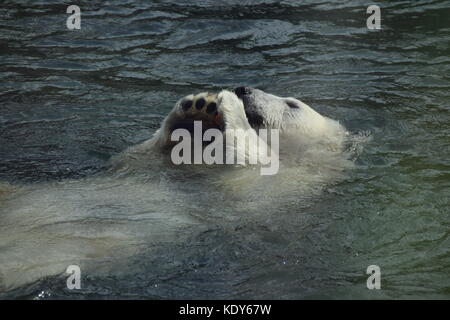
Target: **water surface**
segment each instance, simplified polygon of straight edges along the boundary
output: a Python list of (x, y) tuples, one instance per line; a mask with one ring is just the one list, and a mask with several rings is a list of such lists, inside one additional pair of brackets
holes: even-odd
[[(325, 187), (307, 201), (299, 194), (268, 208), (260, 220), (239, 218), (245, 211), (231, 205), (232, 198), (209, 203), (207, 219), (186, 199), (170, 199), (170, 183), (164, 196), (144, 205), (156, 205), (168, 214), (174, 210), (185, 210), (189, 216), (206, 221), (201, 229), (187, 235), (183, 241), (167, 240), (156, 246), (140, 247), (127, 262), (104, 274), (85, 274), (81, 291), (67, 291), (64, 276), (49, 276), (0, 294), (8, 298), (285, 298), (450, 298), (450, 292), (450, 196), (450, 3), (445, 0), (379, 2), (382, 12), (382, 30), (373, 31), (366, 29), (366, 1), (233, 1), (78, 1), (82, 14), (81, 30), (66, 30), (66, 5), (56, 1), (6, 1), (0, 6), (0, 181), (18, 185), (43, 185), (87, 179), (102, 173), (109, 158), (130, 146), (149, 138), (178, 99), (193, 92), (212, 91), (244, 85), (254, 86), (281, 96), (295, 96), (325, 115), (338, 120), (352, 132), (371, 136), (357, 152), (355, 167), (339, 182)], [(373, 264), (380, 265), (382, 274), (382, 290), (372, 291), (366, 288), (366, 267)], [(145, 240), (146, 232), (138, 227), (146, 218), (145, 212), (117, 232), (133, 232)], [(19, 234), (15, 243), (0, 244), (0, 266), (9, 246), (26, 247), (23, 241), (34, 241)], [(103, 220), (108, 214), (114, 223), (126, 213), (119, 206), (99, 214)], [(170, 173), (161, 172), (160, 181), (170, 180)], [(123, 199), (124, 203), (144, 198), (137, 196)], [(0, 209), (0, 219), (9, 215)]]

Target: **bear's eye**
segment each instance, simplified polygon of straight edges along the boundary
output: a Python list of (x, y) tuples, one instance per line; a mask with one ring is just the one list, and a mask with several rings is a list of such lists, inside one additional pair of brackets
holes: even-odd
[(286, 101), (286, 103), (289, 107), (294, 109), (298, 109), (300, 107), (293, 101)]

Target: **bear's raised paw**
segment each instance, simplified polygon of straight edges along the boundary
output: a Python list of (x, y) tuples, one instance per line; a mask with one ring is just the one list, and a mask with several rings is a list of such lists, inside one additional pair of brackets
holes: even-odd
[(202, 121), (202, 129), (213, 128), (223, 129), (223, 125), (218, 108), (217, 98), (217, 94), (213, 93), (204, 92), (195, 95), (193, 94), (187, 96), (180, 100), (176, 107), (176, 113), (179, 115), (180, 119), (174, 123), (172, 130), (179, 128), (184, 128), (191, 131), (194, 121)]

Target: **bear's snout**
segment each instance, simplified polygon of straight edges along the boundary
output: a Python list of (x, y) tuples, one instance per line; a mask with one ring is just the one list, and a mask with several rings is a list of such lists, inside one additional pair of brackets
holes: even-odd
[(233, 92), (240, 98), (242, 98), (242, 96), (249, 95), (251, 93), (252, 89), (252, 88), (244, 86), (242, 86), (234, 89)]

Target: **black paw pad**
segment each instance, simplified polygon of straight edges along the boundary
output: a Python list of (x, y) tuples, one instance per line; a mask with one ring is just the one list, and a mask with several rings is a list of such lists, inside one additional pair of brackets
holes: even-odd
[(192, 105), (192, 100), (186, 100), (181, 103), (181, 104), (183, 111), (186, 111), (190, 109)]
[(209, 114), (214, 113), (217, 109), (217, 104), (214, 102), (212, 102), (207, 105), (206, 112)]
[(201, 109), (202, 109), (205, 104), (205, 99), (203, 98), (201, 98), (197, 100), (196, 103), (196, 109), (200, 110)]

